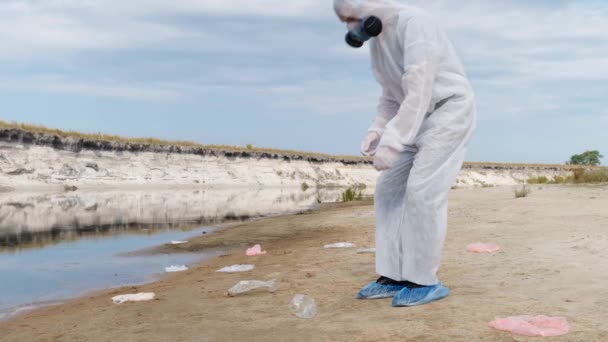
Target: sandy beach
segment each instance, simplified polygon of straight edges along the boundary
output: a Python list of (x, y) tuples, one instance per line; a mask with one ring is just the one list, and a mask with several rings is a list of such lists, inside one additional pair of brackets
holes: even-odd
[[(353, 297), (361, 287), (376, 278), (373, 254), (356, 254), (357, 248), (374, 247), (374, 218), (372, 202), (366, 201), (345, 204), (323, 205), (320, 209), (297, 215), (269, 218), (232, 226), (212, 234), (198, 237), (188, 244), (176, 246), (161, 246), (152, 252), (169, 253), (225, 248), (226, 255), (208, 261), (185, 272), (169, 275), (152, 284), (102, 291), (53, 307), (36, 310), (0, 324), (0, 341), (530, 341), (535, 340), (492, 330), (487, 323), (498, 317), (528, 314), (566, 317), (571, 325), (571, 333), (551, 341), (608, 341), (608, 186), (534, 186), (528, 198), (515, 199), (512, 187), (465, 189), (455, 189), (450, 196), (450, 225), (440, 277), (453, 293), (446, 299), (429, 305), (412, 308), (390, 308), (390, 300), (358, 301)], [(266, 280), (277, 277), (280, 286), (275, 294), (259, 292), (233, 298), (226, 297), (226, 290), (242, 280)], [(313, 297), (318, 305), (318, 315), (312, 320), (301, 320), (290, 313), (289, 303), (294, 295), (302, 293)], [(114, 305), (110, 299), (116, 295), (137, 292), (155, 292), (158, 299), (148, 302)], [(496, 243), (502, 247), (500, 252), (490, 255), (468, 254), (464, 248), (473, 242)], [(247, 273), (225, 274), (215, 273), (219, 268), (240, 263), (256, 264), (256, 270)], [(257, 257), (245, 257), (245, 249), (259, 242), (269, 254)], [(323, 249), (325, 244), (350, 241), (358, 246), (353, 249)]]

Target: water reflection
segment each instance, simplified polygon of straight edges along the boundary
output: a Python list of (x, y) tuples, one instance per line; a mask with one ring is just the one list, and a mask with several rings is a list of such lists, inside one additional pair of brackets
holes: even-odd
[(0, 314), (0, 320), (24, 308), (34, 307), (77, 296), (87, 291), (130, 284), (138, 284), (153, 280), (168, 266), (190, 264), (226, 251), (214, 250), (199, 254), (124, 256), (131, 252), (210, 232), (220, 223), (263, 216), (285, 214), (306, 209), (321, 202), (332, 202), (338, 199), (344, 189), (327, 189), (320, 191), (281, 188), (249, 189), (233, 189), (128, 191), (85, 191), (50, 193), (0, 193)]
[(155, 234), (141, 235), (128, 233), (101, 239), (97, 238), (93, 239), (85, 238), (67, 243), (51, 245), (46, 248), (23, 250), (17, 252), (0, 254), (0, 320), (27, 309), (47, 305), (80, 295), (88, 291), (124, 285), (145, 283), (154, 280), (164, 272), (164, 268), (173, 265), (190, 265), (203, 259), (221, 254), (222, 250), (212, 250), (197, 254), (174, 254), (147, 256), (124, 257), (120, 253), (166, 243), (175, 239), (185, 239), (192, 235), (201, 235), (205, 228), (200, 228), (187, 232), (164, 231)]
[(319, 191), (277, 188), (253, 189), (227, 189), (134, 191), (121, 191), (50, 193), (5, 193), (0, 195), (0, 252), (31, 248), (38, 248), (65, 241), (73, 241), (85, 237), (104, 237), (127, 233), (151, 234), (149, 232), (178, 229), (190, 229), (197, 226), (212, 225), (227, 221), (237, 221), (267, 215), (278, 215), (304, 209), (317, 203), (335, 201), (341, 193), (342, 189), (327, 189)]

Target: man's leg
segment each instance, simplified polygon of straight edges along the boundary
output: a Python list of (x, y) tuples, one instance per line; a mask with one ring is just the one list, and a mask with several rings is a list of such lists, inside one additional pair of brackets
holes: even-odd
[(426, 286), (426, 288), (404, 289), (393, 301), (393, 306), (407, 306), (423, 304), (448, 296), (449, 290), (441, 285), (436, 275), (440, 266), (443, 247), (447, 230), (448, 202), (448, 194), (458, 175), (464, 161), (468, 141), (474, 125), (475, 112), (472, 102), (462, 99), (448, 102), (439, 111), (432, 114), (425, 123), (417, 143), (418, 149), (408, 180), (404, 211), (402, 217), (400, 242), (401, 260), (400, 280), (407, 280), (416, 284)]
[(377, 182), (374, 201), (375, 202), (377, 222), (376, 229), (376, 257), (377, 271), (382, 277), (375, 282), (369, 284), (361, 290), (357, 296), (358, 299), (372, 299), (391, 298), (405, 287), (405, 284), (396, 282), (399, 278), (401, 268), (399, 244), (394, 242), (400, 238), (399, 222), (404, 209), (404, 201), (408, 177), (413, 164), (415, 152), (404, 152), (395, 167), (380, 174)]
[(409, 176), (412, 169), (416, 153), (414, 152), (404, 152), (396, 165), (392, 168), (383, 172), (380, 176), (377, 182), (374, 201), (375, 201), (376, 219), (376, 270), (379, 275), (392, 279), (396, 281), (409, 280), (401, 278), (402, 268), (402, 258), (401, 243), (403, 231), (402, 227), (402, 220), (406, 204), (405, 200)]

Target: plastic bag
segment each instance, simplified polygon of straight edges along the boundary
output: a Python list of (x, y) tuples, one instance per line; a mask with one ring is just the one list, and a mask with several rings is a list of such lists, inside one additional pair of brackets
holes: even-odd
[(500, 248), (498, 245), (494, 244), (475, 243), (467, 246), (467, 251), (473, 253), (494, 253), (500, 250)]
[(149, 301), (155, 299), (155, 294), (153, 293), (136, 293), (138, 294), (133, 294), (121, 295), (113, 297), (112, 300), (114, 304), (122, 304), (126, 302), (132, 302)]
[(250, 280), (246, 280), (240, 282), (228, 290), (228, 296), (234, 297), (238, 295), (243, 294), (256, 290), (261, 289), (265, 289), (271, 293), (276, 292), (277, 288), (276, 280), (266, 281)]
[(551, 317), (540, 315), (542, 316), (516, 316), (504, 318), (498, 318), (489, 324), (491, 327), (498, 330), (510, 332), (517, 335), (536, 337), (549, 337), (565, 335), (569, 333), (570, 326), (566, 318), (560, 317)]
[(256, 256), (268, 254), (267, 253), (266, 251), (262, 251), (262, 248), (260, 244), (256, 245), (251, 248), (247, 249), (246, 254), (248, 256)]
[(315, 317), (317, 312), (317, 307), (316, 303), (314, 299), (306, 295), (298, 294), (293, 299), (290, 305), (291, 312), (298, 317), (304, 319), (311, 319)]
[(174, 266), (166, 267), (165, 270), (167, 273), (171, 273), (180, 272), (188, 270), (188, 267), (184, 265), (180, 266)]
[(350, 248), (356, 247), (355, 246), (355, 245), (351, 243), (345, 242), (341, 242), (339, 243), (325, 245), (324, 248), (329, 249)]
[(222, 273), (230, 273), (247, 272), (255, 269), (255, 265), (240, 264), (238, 265), (234, 265), (225, 267), (217, 271), (217, 272)]

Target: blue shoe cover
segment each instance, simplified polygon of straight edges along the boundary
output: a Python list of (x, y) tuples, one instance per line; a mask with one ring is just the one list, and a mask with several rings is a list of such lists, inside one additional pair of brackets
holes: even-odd
[(405, 286), (397, 285), (381, 285), (376, 282), (372, 282), (366, 286), (357, 294), (356, 299), (380, 299), (389, 298), (393, 297), (406, 287)]
[(417, 288), (404, 288), (393, 298), (392, 307), (407, 307), (427, 304), (444, 298), (449, 295), (449, 289), (441, 284), (437, 285)]

